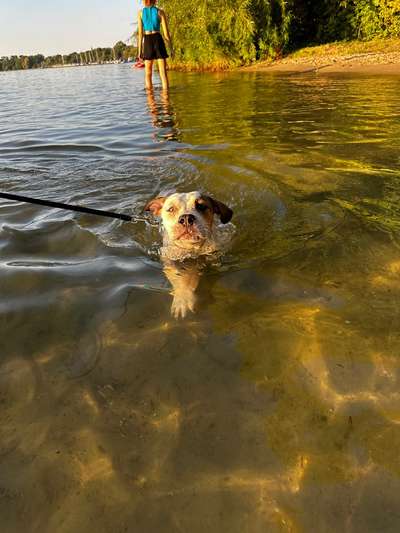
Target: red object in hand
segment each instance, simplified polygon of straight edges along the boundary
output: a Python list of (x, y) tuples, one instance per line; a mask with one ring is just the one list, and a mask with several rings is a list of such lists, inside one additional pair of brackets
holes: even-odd
[(133, 68), (143, 68), (145, 65), (142, 59), (141, 58), (137, 58), (136, 62), (133, 64)]

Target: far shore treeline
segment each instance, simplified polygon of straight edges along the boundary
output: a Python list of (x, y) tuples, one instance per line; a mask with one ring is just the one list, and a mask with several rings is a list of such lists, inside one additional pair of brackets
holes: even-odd
[[(248, 64), (261, 59), (276, 59), (289, 52), (301, 47), (345, 40), (370, 40), (377, 37), (382, 38), (400, 36), (400, 0), (183, 0), (159, 0), (159, 5), (165, 9), (169, 20), (174, 47), (174, 57), (170, 63), (171, 67), (189, 69), (219, 69)], [(0, 57), (0, 70), (10, 70), (97, 63), (125, 60), (136, 56), (136, 48), (119, 41), (113, 48), (96, 48), (84, 52), (46, 57), (41, 55)]]
[(40, 54), (32, 55), (25, 55), (6, 57), (0, 57), (0, 71), (22, 70), (40, 68), (46, 68), (58, 66), (65, 66), (84, 65), (109, 63), (115, 61), (124, 61), (135, 58), (137, 54), (137, 48), (133, 46), (129, 46), (120, 40), (113, 47), (101, 48), (94, 48), (81, 52), (75, 52), (64, 55), (59, 54), (46, 57)]

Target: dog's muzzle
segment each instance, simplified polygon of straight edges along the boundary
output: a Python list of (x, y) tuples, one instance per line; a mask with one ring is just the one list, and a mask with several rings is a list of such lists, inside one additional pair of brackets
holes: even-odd
[(196, 217), (194, 215), (190, 214), (185, 214), (181, 216), (180, 216), (178, 220), (179, 224), (180, 224), (186, 227), (193, 226), (194, 222), (196, 221)]

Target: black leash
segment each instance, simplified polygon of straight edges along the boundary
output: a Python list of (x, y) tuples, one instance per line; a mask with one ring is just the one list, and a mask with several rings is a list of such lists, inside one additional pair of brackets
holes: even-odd
[(46, 200), (37, 199), (31, 198), (25, 196), (7, 193), (0, 192), (0, 198), (29, 203), (50, 207), (69, 210), (83, 213), (119, 219), (125, 221), (132, 221), (132, 217), (125, 214), (106, 211), (84, 207)]

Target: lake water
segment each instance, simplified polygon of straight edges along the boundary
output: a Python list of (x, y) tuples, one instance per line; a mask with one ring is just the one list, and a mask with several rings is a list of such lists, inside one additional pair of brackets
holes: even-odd
[[(122, 65), (0, 74), (0, 190), (128, 213), (135, 219), (130, 223), (0, 200), (0, 512), (2, 533), (27, 531), (41, 533), (132, 532), (136, 533), (395, 532), (400, 530), (400, 77), (327, 76), (314, 74), (271, 76), (265, 73), (173, 74), (168, 98), (157, 88), (151, 97), (143, 89), (143, 73)], [(171, 295), (158, 256), (160, 241), (157, 222), (142, 213), (143, 205), (159, 192), (202, 190), (233, 207), (236, 237), (220, 265), (211, 266), (201, 279), (197, 312), (180, 321), (170, 316)]]

